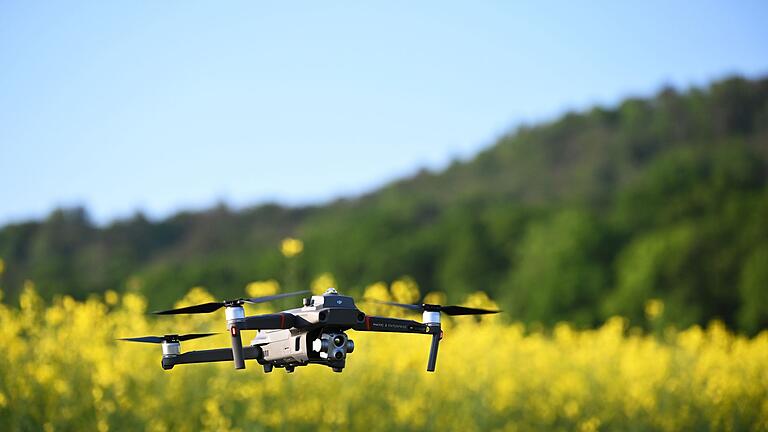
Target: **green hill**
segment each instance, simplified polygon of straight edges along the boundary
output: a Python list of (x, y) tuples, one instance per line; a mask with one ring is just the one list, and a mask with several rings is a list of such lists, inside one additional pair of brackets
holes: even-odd
[[(319, 273), (332, 272), (343, 290), (358, 294), (365, 285), (409, 275), (426, 291), (445, 291), (451, 301), (460, 301), (466, 293), (482, 289), (492, 295), (513, 318), (550, 324), (562, 319), (592, 326), (611, 314), (622, 314), (642, 325), (647, 300), (660, 298), (665, 304), (664, 320), (682, 325), (718, 318), (749, 333), (768, 325), (768, 79), (731, 78), (701, 89), (678, 91), (669, 87), (650, 99), (628, 99), (618, 106), (568, 114), (551, 123), (519, 128), (470, 160), (456, 162), (441, 172), (424, 171), (363, 196), (314, 207), (287, 208), (271, 204), (234, 212), (223, 205), (203, 212), (178, 214), (162, 221), (148, 221), (141, 215), (100, 228), (94, 226), (83, 209), (58, 210), (44, 220), (6, 226), (0, 230), (0, 255), (7, 267), (0, 283), (11, 299), (15, 298), (27, 278), (34, 281), (45, 296), (66, 293), (81, 297), (108, 289), (141, 289), (156, 307), (166, 306), (193, 285), (203, 285), (222, 297), (239, 296), (248, 281), (274, 278), (305, 287)], [(278, 252), (279, 241), (288, 234), (305, 240), (305, 253), (289, 262)]]

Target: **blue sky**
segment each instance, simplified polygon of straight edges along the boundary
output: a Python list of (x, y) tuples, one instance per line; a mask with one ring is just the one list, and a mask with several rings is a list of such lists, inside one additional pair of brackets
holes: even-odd
[(666, 83), (686, 88), (736, 73), (752, 77), (768, 74), (768, 4), (764, 2), (527, 2), (205, 2), (177, 1), (49, 2), (1, 1), (0, 6), (0, 223), (43, 216), (56, 206), (83, 204), (100, 224), (141, 210), (158, 219), (180, 209), (204, 208), (222, 200), (236, 207), (272, 200), (290, 204), (314, 203), (363, 192), (423, 167), (438, 169), (457, 157), (469, 157), (504, 132), (520, 124), (552, 119), (564, 111), (597, 104), (610, 105), (629, 95), (650, 95)]

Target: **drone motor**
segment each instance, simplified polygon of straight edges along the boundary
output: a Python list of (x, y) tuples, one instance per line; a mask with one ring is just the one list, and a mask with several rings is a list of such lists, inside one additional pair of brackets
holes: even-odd
[(162, 345), (162, 351), (163, 357), (175, 356), (180, 354), (181, 351), (180, 342), (176, 341), (172, 342), (163, 341), (161, 347)]

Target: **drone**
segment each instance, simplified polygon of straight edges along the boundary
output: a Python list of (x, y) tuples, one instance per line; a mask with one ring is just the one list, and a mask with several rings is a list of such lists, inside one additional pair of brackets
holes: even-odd
[[(290, 374), (298, 367), (317, 364), (329, 367), (335, 372), (343, 372), (347, 356), (355, 350), (355, 343), (345, 332), (352, 331), (422, 334), (432, 336), (427, 366), (427, 372), (435, 372), (439, 343), (443, 336), (441, 325), (441, 314), (454, 315), (477, 315), (497, 313), (501, 311), (455, 306), (445, 306), (434, 304), (407, 304), (370, 300), (379, 303), (403, 308), (422, 313), (422, 322), (397, 318), (367, 315), (356, 306), (352, 297), (341, 295), (333, 288), (329, 288), (325, 293), (304, 298), (302, 307), (269, 314), (246, 316), (243, 305), (262, 303), (283, 298), (307, 294), (308, 290), (253, 298), (244, 298), (219, 302), (211, 302), (174, 309), (153, 312), (158, 315), (197, 314), (211, 313), (224, 308), (228, 332), (231, 338), (231, 348), (221, 348), (181, 352), (181, 341), (211, 336), (217, 333), (172, 334), (161, 336), (149, 336), (119, 339), (124, 341), (162, 344), (162, 368), (167, 371), (180, 364), (189, 364), (233, 361), (235, 370), (245, 369), (245, 360), (254, 360), (263, 367), (265, 373), (272, 372), (273, 368), (283, 368)], [(241, 335), (242, 330), (259, 330), (249, 346), (243, 346)]]

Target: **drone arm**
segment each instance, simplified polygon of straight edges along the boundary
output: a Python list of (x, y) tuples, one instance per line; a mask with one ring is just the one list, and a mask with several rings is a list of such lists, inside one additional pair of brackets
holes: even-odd
[[(233, 361), (233, 351), (229, 348), (219, 348), (221, 349), (200, 350), (187, 352), (172, 356), (164, 356), (162, 360), (163, 369), (170, 369), (179, 364), (189, 364), (214, 362)], [(258, 346), (248, 346), (243, 349), (244, 355), (244, 359), (262, 360), (263, 356), (262, 349)]]
[(275, 314), (269, 314), (252, 316), (246, 317), (237, 323), (238, 330), (254, 330), (277, 329), (285, 329), (293, 327), (297, 324), (297, 318), (295, 315), (288, 313), (279, 313)]
[(435, 372), (439, 344), (443, 334), (439, 322), (435, 323), (425, 324), (410, 320), (406, 320), (394, 318), (373, 316), (366, 316), (363, 322), (353, 327), (356, 331), (366, 331), (389, 332), (407, 333), (428, 334), (432, 336), (428, 362), (427, 371), (431, 372)]
[(430, 330), (429, 326), (412, 320), (407, 320), (395, 318), (374, 316), (366, 316), (362, 323), (357, 324), (352, 328), (357, 331), (393, 332), (402, 333), (429, 334)]

